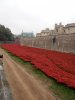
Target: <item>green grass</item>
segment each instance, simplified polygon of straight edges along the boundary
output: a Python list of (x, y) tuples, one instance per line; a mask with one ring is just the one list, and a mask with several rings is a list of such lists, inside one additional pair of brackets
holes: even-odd
[[(75, 100), (75, 89), (67, 87), (66, 85), (59, 83), (54, 79), (50, 77), (47, 77), (43, 72), (36, 68), (34, 68), (36, 67), (29, 62), (26, 62), (19, 58), (8, 52), (8, 53), (15, 61), (19, 62), (24, 65), (25, 65), (25, 69), (26, 67), (29, 71), (30, 69), (33, 75), (36, 75), (40, 78), (44, 80), (44, 81), (49, 83), (48, 86), (49, 90), (51, 90), (56, 96), (60, 98), (60, 100)], [(6, 49), (5, 51), (7, 52)], [(57, 100), (58, 100), (58, 99), (57, 98)]]
[(62, 84), (57, 82), (56, 80), (52, 79), (52, 85), (48, 88), (51, 90), (57, 95), (62, 99), (60, 100), (75, 100), (75, 89), (67, 87), (66, 85)]

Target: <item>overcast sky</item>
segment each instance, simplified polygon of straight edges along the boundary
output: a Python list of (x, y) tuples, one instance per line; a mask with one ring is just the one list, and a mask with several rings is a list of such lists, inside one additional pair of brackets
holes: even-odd
[(22, 31), (23, 30), (25, 32), (34, 32), (35, 34), (48, 27), (48, 28), (52, 29), (54, 28), (54, 24), (57, 23), (62, 22), (64, 25), (68, 23), (75, 23), (75, 0), (0, 0), (0, 24), (5, 25), (7, 27), (11, 29), (12, 33), (16, 34), (20, 34)]

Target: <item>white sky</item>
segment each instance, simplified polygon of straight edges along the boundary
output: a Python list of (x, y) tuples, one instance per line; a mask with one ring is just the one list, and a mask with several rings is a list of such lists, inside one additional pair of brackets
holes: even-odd
[(63, 25), (64, 23), (64, 25), (68, 23), (75, 23), (75, 0), (0, 0), (0, 24), (4, 25), (9, 28), (11, 29), (12, 33), (16, 34), (20, 34), (22, 31), (22, 30), (26, 32), (30, 32), (31, 31), (32, 33), (32, 30), (35, 34), (39, 32), (43, 29), (47, 28), (47, 27), (51, 29), (54, 29), (54, 24), (57, 23), (62, 22)]

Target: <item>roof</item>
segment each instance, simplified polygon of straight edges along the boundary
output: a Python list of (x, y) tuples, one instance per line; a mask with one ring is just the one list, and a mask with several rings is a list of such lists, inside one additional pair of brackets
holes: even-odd
[(34, 37), (34, 36), (33, 32), (22, 32), (22, 36), (25, 37)]
[(49, 32), (48, 33), (50, 32), (49, 28), (45, 28), (47, 29), (41, 31), (42, 33), (46, 32), (45, 33)]
[(72, 23), (65, 25), (65, 28), (70, 27), (75, 27), (75, 23)]

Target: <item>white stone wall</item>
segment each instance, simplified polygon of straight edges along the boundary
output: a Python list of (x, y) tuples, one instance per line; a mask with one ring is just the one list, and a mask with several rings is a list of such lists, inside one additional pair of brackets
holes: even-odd
[(65, 28), (65, 33), (68, 34), (75, 33), (75, 27), (69, 27)]

